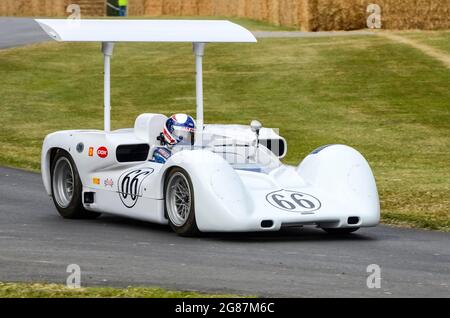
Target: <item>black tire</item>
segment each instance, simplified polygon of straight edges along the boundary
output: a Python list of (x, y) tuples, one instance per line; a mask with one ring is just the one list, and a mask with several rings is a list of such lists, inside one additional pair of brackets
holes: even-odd
[[(99, 217), (102, 213), (93, 212), (85, 210), (82, 203), (82, 184), (75, 164), (69, 153), (61, 149), (58, 149), (52, 161), (51, 166), (51, 180), (52, 198), (56, 208), (62, 217), (68, 219), (93, 219)], [(73, 178), (73, 188), (71, 197), (70, 202), (65, 206), (61, 205), (58, 200), (55, 196), (56, 186), (54, 183), (54, 178), (55, 170), (56, 166), (59, 161), (69, 164), (72, 172)]]
[[(195, 213), (194, 190), (189, 174), (182, 168), (177, 167), (170, 170), (165, 179), (164, 188), (164, 200), (165, 214), (169, 222), (170, 226), (175, 233), (181, 236), (196, 236), (200, 234), (199, 230), (196, 223)], [(184, 176), (186, 184), (189, 188), (190, 197), (188, 206), (190, 208), (188, 216), (184, 223), (180, 224), (174, 220), (173, 221), (171, 216), (174, 212), (170, 213), (169, 211), (171, 203), (171, 196), (169, 193), (169, 187), (175, 181), (173, 181), (175, 177), (180, 177), (180, 175)]]
[(337, 235), (347, 235), (359, 230), (359, 227), (354, 227), (350, 228), (322, 228), (324, 231), (330, 234)]

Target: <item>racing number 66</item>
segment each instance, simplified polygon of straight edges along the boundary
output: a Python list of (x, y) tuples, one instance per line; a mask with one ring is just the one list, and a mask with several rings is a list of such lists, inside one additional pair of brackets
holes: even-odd
[[(309, 200), (305, 199), (302, 199), (303, 195), (299, 193), (293, 193), (290, 195), (290, 199), (294, 202), (284, 199), (284, 195), (278, 194), (273, 194), (272, 197), (273, 201), (275, 202), (282, 207), (287, 208), (285, 209), (294, 210), (296, 207), (295, 203), (296, 204), (302, 208), (311, 209), (315, 207), (314, 203)], [(283, 198), (283, 199), (280, 199), (280, 197)]]
[(295, 212), (309, 212), (319, 209), (321, 204), (319, 200), (309, 194), (286, 190), (282, 190), (270, 193), (266, 197), (267, 201), (274, 206), (281, 209), (290, 211)]

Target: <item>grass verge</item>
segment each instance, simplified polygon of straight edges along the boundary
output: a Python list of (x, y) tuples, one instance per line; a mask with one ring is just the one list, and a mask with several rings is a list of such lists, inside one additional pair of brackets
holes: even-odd
[(176, 291), (172, 291), (160, 288), (138, 287), (117, 288), (107, 287), (96, 287), (74, 288), (69, 288), (63, 285), (57, 284), (31, 283), (0, 283), (0, 298), (224, 298), (239, 297), (241, 296), (226, 294), (209, 294), (194, 292)]

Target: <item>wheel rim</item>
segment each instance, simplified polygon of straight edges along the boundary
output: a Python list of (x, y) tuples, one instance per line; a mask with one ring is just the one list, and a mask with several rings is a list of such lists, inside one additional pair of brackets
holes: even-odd
[(191, 212), (191, 191), (189, 183), (186, 177), (180, 172), (176, 172), (169, 179), (167, 188), (166, 192), (167, 204), (166, 204), (168, 215), (171, 221), (175, 226), (180, 227), (184, 225), (187, 221)]
[(68, 159), (64, 157), (58, 159), (55, 165), (53, 173), (53, 194), (56, 201), (60, 207), (65, 208), (69, 206), (71, 201), (73, 197), (74, 183), (74, 176), (72, 166)]

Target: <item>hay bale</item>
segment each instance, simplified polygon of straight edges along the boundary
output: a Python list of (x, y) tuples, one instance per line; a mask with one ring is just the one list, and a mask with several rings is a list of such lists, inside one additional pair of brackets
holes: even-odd
[(230, 0), (225, 2), (227, 2), (227, 12), (226, 12), (228, 16), (233, 16), (244, 17), (245, 11), (245, 3), (244, 1), (236, 0)]
[(297, 21), (297, 25), (296, 23), (297, 28), (303, 31), (309, 31), (310, 29), (310, 20), (309, 22), (310, 16), (309, 12), (310, 6), (310, 1), (297, 0), (297, 15), (298, 16), (294, 17)]
[(181, 12), (182, 4), (181, 5), (182, 0), (164, 0), (163, 3), (162, 11), (163, 15), (168, 15), (181, 16)]
[(246, 17), (245, 13), (246, 5), (245, 1), (238, 1), (240, 0), (236, 1), (236, 16), (241, 17)]
[(260, 20), (260, 9), (259, 5), (258, 0), (243, 0), (244, 4), (244, 12), (245, 17), (256, 20)]
[(20, 10), (22, 8), (21, 3), (22, 5), (22, 0), (12, 1), (8, 0), (6, 4), (6, 10), (8, 13), (8, 15), (12, 15), (16, 16), (19, 15), (23, 15)]
[(269, 16), (269, 1), (267, 0), (252, 0), (254, 9), (254, 11), (253, 15), (254, 19), (263, 21), (267, 21)]
[(375, 1), (371, 0), (317, 0), (317, 9), (315, 10), (314, 17), (315, 30), (348, 30), (365, 28), (367, 17), (370, 15), (366, 11), (367, 6), (371, 3), (377, 3), (381, 8), (382, 29), (446, 29), (450, 28), (450, 1), (428, 0), (379, 0)]
[[(43, 10), (44, 10), (43, 15), (48, 16), (52, 16), (55, 14), (52, 12), (53, 8), (53, 4), (51, 0), (43, 0), (45, 1), (41, 1), (41, 6), (42, 4)], [(67, 14), (66, 10), (64, 10), (63, 15), (66, 16)], [(81, 7), (81, 14), (83, 14), (83, 7)]]
[[(9, 16), (25, 16), (46, 17), (57, 16), (64, 17), (68, 15), (66, 11), (67, 6), (72, 3), (76, 4), (81, 2), (78, 0), (0, 0), (0, 15)], [(105, 0), (101, 0), (102, 2)], [(83, 10), (81, 13), (83, 14)]]
[(221, 16), (226, 15), (226, 11), (227, 1), (215, 0), (213, 0), (211, 4), (212, 4), (212, 11), (214, 16)]
[(198, 5), (197, 0), (183, 0), (181, 3), (181, 15), (186, 16), (193, 16), (198, 15)]
[(346, 30), (363, 28), (366, 20), (365, 15), (365, 8), (359, 4), (357, 0), (318, 0), (314, 20), (315, 30), (337, 30), (342, 29)]
[(22, 15), (27, 16), (33, 16), (32, 9), (32, 7), (26, 2), (22, 0), (18, 0), (16, 4), (17, 5), (17, 9)]
[(241, 16), (239, 17), (245, 16), (244, 8), (245, 6), (245, 1), (247, 0), (229, 0), (225, 1), (219, 0), (213, 0), (212, 3), (213, 14), (216, 16)]
[(141, 16), (145, 14), (145, 5), (146, 1), (144, 0), (129, 0), (128, 5), (128, 14), (131, 16)]
[(280, 18), (279, 20), (280, 15), (279, 2), (278, 0), (268, 0), (267, 4), (268, 8), (267, 7), (268, 15), (267, 20), (268, 22), (276, 25), (280, 25)]
[(199, 16), (214, 16), (213, 1), (215, 0), (198, 0), (197, 4), (198, 8), (198, 12)]
[(298, 26), (298, 1), (294, 0), (279, 0), (279, 6), (280, 18), (279, 16), (280, 25), (291, 26)]
[(163, 4), (164, 0), (143, 0), (145, 1), (144, 6), (144, 14), (148, 16), (161, 16), (163, 13)]

